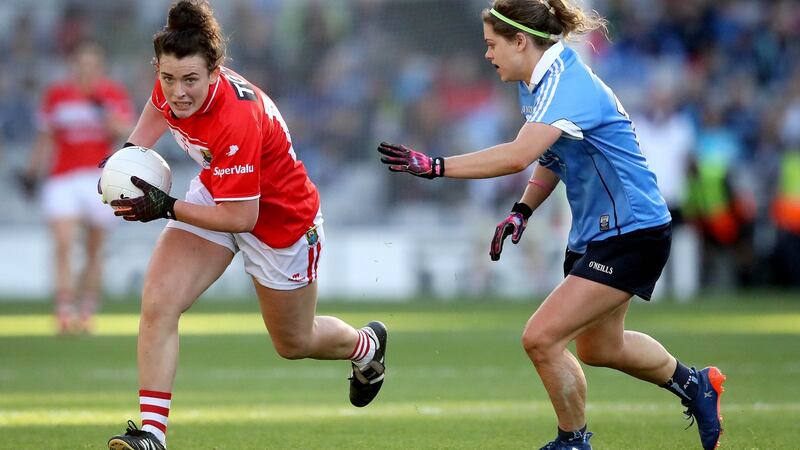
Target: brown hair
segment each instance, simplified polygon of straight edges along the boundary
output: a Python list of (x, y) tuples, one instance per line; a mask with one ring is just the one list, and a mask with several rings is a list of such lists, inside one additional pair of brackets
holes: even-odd
[(225, 61), (225, 40), (220, 26), (213, 14), (211, 6), (204, 0), (179, 0), (170, 7), (166, 26), (154, 35), (153, 42), (156, 59), (160, 59), (161, 55), (168, 54), (181, 58), (198, 54), (206, 60), (209, 73)]
[[(599, 29), (607, 36), (607, 21), (594, 10), (587, 14), (579, 6), (572, 4), (570, 0), (494, 0), (492, 6), (498, 13), (527, 27), (553, 35), (562, 35), (563, 40), (571, 40), (570, 35), (581, 35)], [(522, 31), (492, 15), (488, 9), (483, 9), (482, 18), (484, 22), (492, 26), (496, 33), (509, 40)], [(555, 41), (531, 35), (536, 45), (542, 47), (549, 47)]]

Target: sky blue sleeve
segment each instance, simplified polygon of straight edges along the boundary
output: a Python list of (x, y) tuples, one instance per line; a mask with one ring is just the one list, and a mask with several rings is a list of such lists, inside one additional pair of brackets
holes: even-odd
[(537, 91), (533, 114), (527, 115), (527, 122), (543, 123), (557, 127), (565, 133), (564, 137), (582, 140), (584, 131), (596, 127), (600, 124), (603, 110), (607, 109), (608, 101), (603, 94), (599, 96), (595, 85), (590, 80), (581, 80), (582, 77), (568, 76), (555, 70), (547, 75)]

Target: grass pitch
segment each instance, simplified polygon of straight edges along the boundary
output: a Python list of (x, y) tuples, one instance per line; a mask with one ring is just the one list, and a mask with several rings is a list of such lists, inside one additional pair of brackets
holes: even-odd
[[(203, 299), (182, 318), (181, 357), (169, 427), (170, 449), (494, 449), (537, 448), (555, 436), (555, 418), (536, 374), (520, 346), (520, 331), (539, 302), (435, 302), (422, 299), (402, 304), (322, 303), (319, 313), (337, 315), (358, 327), (372, 318), (384, 321), (390, 330), (387, 380), (378, 398), (368, 408), (351, 408), (347, 399), (348, 363), (339, 361), (285, 361), (274, 354), (253, 298), (246, 302), (215, 302)], [(0, 303), (0, 449), (103, 449), (109, 436), (122, 432), (128, 418), (138, 421), (136, 357), (137, 303), (133, 301), (107, 303), (94, 336), (60, 337), (53, 335), (49, 304)], [(652, 334), (685, 363), (700, 366), (715, 364), (728, 376), (723, 402), (725, 431), (722, 449), (795, 449), (800, 430), (800, 301), (796, 295), (752, 294), (703, 300), (687, 305), (635, 301), (629, 313), (628, 327)], [(686, 427), (678, 400), (664, 390), (607, 369), (584, 367), (589, 384), (588, 419), (595, 449), (699, 449), (696, 429)]]

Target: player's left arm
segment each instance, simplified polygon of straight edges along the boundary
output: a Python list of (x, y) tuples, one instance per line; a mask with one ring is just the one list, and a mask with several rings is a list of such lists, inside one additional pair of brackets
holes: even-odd
[(134, 185), (143, 191), (144, 195), (139, 197), (112, 200), (110, 204), (115, 210), (114, 214), (128, 221), (149, 222), (153, 220), (164, 218), (177, 220), (210, 230), (226, 232), (250, 232), (254, 227), (258, 217), (259, 208), (258, 199), (237, 201), (219, 202), (214, 206), (199, 205), (179, 200), (170, 196), (165, 192), (135, 176), (131, 178)]
[(433, 158), (409, 148), (387, 143), (381, 143), (377, 150), (384, 156), (380, 159), (391, 171), (404, 172), (427, 178), (443, 176), (451, 178), (472, 179), (492, 178), (523, 171), (541, 156), (563, 134), (560, 129), (543, 123), (529, 122), (522, 126), (517, 136), (513, 141), (501, 144), (471, 153), (445, 158)]
[(179, 200), (175, 204), (174, 208), (176, 219), (209, 230), (236, 233), (252, 231), (257, 221), (259, 210), (259, 199), (254, 200), (232, 201), (219, 202), (214, 206), (206, 206), (194, 204)]

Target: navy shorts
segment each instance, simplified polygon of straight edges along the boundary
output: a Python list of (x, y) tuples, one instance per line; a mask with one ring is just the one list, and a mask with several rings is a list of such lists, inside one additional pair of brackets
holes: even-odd
[(650, 299), (656, 283), (660, 276), (668, 258), (671, 244), (671, 223), (660, 226), (638, 230), (599, 241), (590, 241), (584, 254), (574, 252), (567, 249), (564, 264), (565, 277), (570, 274), (606, 285), (638, 296), (646, 300)]

